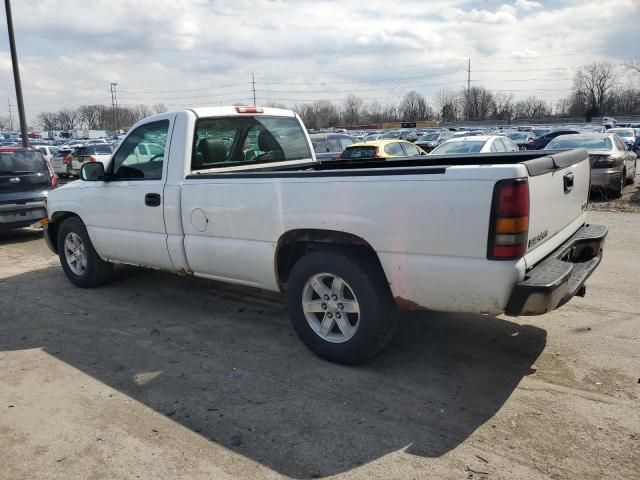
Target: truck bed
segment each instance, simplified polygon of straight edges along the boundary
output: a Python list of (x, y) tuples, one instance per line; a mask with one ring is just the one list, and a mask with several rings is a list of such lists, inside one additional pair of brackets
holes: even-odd
[(528, 151), (490, 154), (465, 154), (412, 157), (403, 157), (383, 159), (360, 160), (321, 160), (293, 166), (263, 167), (225, 173), (203, 170), (188, 176), (187, 178), (224, 178), (229, 176), (249, 178), (265, 178), (278, 171), (278, 176), (289, 176), (296, 175), (302, 172), (331, 172), (330, 176), (341, 175), (335, 171), (346, 171), (348, 175), (354, 175), (353, 170), (385, 170), (379, 174), (387, 175), (392, 174), (388, 169), (403, 169), (394, 174), (435, 173), (444, 173), (447, 167), (454, 166), (481, 165), (509, 165), (521, 163), (527, 168), (529, 176), (537, 176), (572, 165), (588, 158), (587, 150), (579, 149), (568, 151)]

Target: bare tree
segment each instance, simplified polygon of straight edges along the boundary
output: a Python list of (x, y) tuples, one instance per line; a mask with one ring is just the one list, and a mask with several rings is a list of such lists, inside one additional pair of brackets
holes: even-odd
[(514, 104), (513, 106), (514, 99), (513, 94), (507, 94), (503, 92), (497, 92), (493, 94), (492, 117), (496, 119), (505, 121), (509, 121), (513, 118), (514, 110)]
[(48, 131), (61, 129), (59, 122), (59, 117), (58, 113), (48, 112), (41, 112), (36, 118), (36, 124), (44, 131)]
[(603, 107), (606, 101), (607, 95), (615, 84), (616, 76), (613, 66), (610, 62), (602, 61), (589, 64), (579, 68), (574, 75), (574, 85), (573, 87), (575, 96), (582, 99), (586, 108), (586, 114), (588, 121), (593, 116), (600, 115), (603, 111)]
[(399, 105), (399, 110), (403, 120), (413, 122), (411, 121), (424, 120), (428, 118), (430, 112), (425, 97), (413, 90), (405, 95)]
[(71, 130), (77, 127), (79, 123), (79, 116), (76, 110), (66, 108), (61, 110), (57, 114), (58, 124), (61, 130)]
[(465, 116), (468, 120), (485, 120), (488, 116), (494, 103), (493, 93), (484, 87), (480, 86), (474, 86), (469, 89), (463, 89), (460, 93), (460, 100), (463, 105), (463, 109)]
[(361, 98), (353, 94), (349, 94), (346, 98), (344, 102), (343, 115), (343, 120), (346, 125), (353, 125), (358, 124), (360, 120), (361, 110), (364, 102)]
[(0, 117), (0, 131), (7, 130), (10, 128), (10, 121), (9, 117)]
[(638, 74), (640, 74), (640, 57), (634, 57), (634, 58), (624, 62), (623, 65), (628, 69), (633, 71)]
[(103, 107), (102, 105), (84, 105), (79, 107), (76, 111), (79, 118), (80, 123), (89, 129), (101, 129), (102, 127), (101, 120), (102, 122), (102, 113), (101, 111)]
[(438, 114), (443, 122), (453, 122), (457, 120), (459, 113), (460, 102), (459, 101), (459, 97), (457, 93), (447, 88), (443, 88), (436, 92), (435, 98), (435, 102), (438, 109)]
[(154, 105), (153, 104), (152, 110), (154, 114), (159, 114), (167, 112), (167, 108), (165, 104), (161, 103), (159, 103)]

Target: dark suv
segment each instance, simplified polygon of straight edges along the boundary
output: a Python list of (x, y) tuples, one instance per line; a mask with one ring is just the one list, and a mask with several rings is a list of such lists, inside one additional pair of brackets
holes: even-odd
[(556, 130), (535, 138), (531, 142), (527, 143), (527, 149), (532, 150), (537, 150), (544, 149), (548, 143), (552, 140), (561, 135), (576, 134), (581, 133), (575, 130)]
[(0, 148), (0, 230), (28, 226), (47, 216), (45, 201), (50, 190), (57, 186), (57, 178), (51, 167), (40, 151), (34, 149), (14, 148)]

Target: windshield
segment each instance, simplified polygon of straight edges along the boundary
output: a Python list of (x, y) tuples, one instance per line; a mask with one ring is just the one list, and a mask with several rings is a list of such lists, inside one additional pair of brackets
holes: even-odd
[(566, 137), (558, 137), (550, 142), (545, 148), (546, 150), (557, 149), (586, 148), (592, 150), (608, 150), (612, 149), (612, 141), (608, 138), (602, 138), (582, 137), (578, 138)]
[(479, 153), (486, 141), (452, 141), (450, 142), (446, 142), (442, 144), (431, 152), (431, 155), (438, 154), (445, 154), (468, 153)]
[(506, 135), (510, 140), (515, 141), (526, 141), (528, 137), (528, 133), (516, 132), (518, 133), (511, 133)]
[(432, 133), (428, 134), (425, 134), (418, 138), (418, 141), (436, 141), (439, 139), (440, 135), (439, 133)]
[(17, 151), (15, 152), (0, 152), (0, 174), (15, 173), (40, 172), (46, 171), (46, 165), (41, 153), (38, 151)]
[(635, 135), (632, 129), (610, 129), (609, 131), (610, 133), (614, 133), (621, 137), (627, 138), (631, 138)]

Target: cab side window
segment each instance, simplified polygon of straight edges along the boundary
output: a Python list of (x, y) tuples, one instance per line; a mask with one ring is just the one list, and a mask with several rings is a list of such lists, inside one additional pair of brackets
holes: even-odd
[[(170, 120), (162, 120), (140, 126), (128, 136), (114, 156), (112, 164), (112, 175), (118, 179), (158, 180), (162, 178), (162, 174)], [(156, 154), (152, 154), (146, 147), (150, 144), (154, 144)]]
[(401, 145), (398, 143), (391, 143), (384, 147), (385, 152), (389, 154), (389, 155), (398, 156), (403, 156), (405, 155)]

